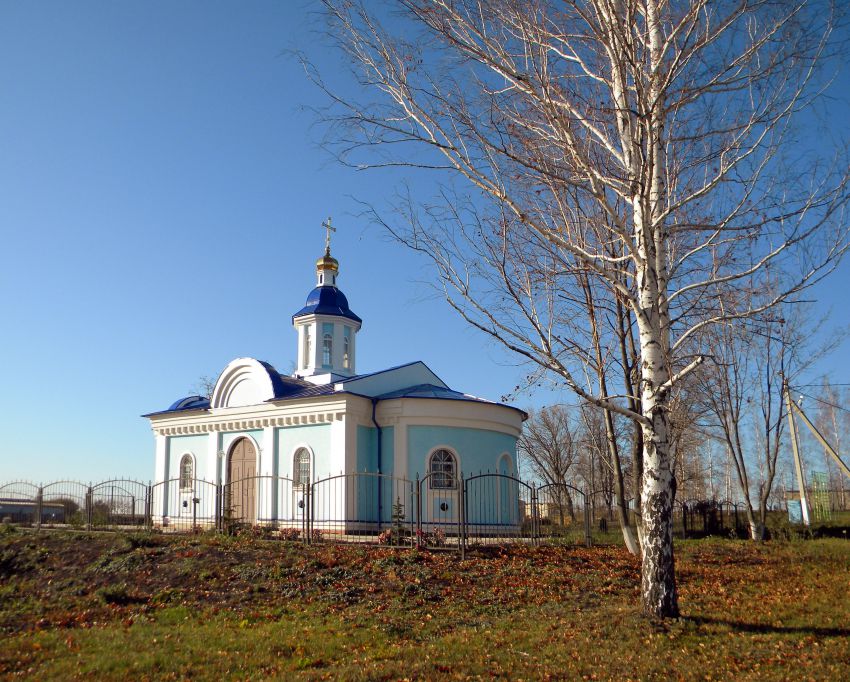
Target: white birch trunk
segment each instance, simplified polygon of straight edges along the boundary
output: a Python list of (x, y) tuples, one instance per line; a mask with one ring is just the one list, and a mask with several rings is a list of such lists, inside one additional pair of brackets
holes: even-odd
[(649, 423), (643, 423), (644, 461), (642, 496), (642, 558), (641, 589), (644, 612), (657, 617), (674, 617), (679, 615), (674, 566), (672, 518), (675, 480), (671, 466), (667, 403), (669, 373), (668, 366), (670, 347), (670, 319), (668, 309), (667, 236), (663, 220), (664, 184), (663, 96), (660, 88), (662, 35), (657, 5), (648, 1), (646, 11), (650, 51), (649, 104), (644, 131), (648, 161), (642, 170), (649, 170), (648, 196), (637, 194), (632, 201), (638, 250), (637, 291), (640, 309), (637, 317), (642, 365), (642, 410)]
[[(643, 376), (642, 397), (644, 414), (651, 423), (643, 426), (644, 448), (644, 464), (641, 513), (642, 519), (641, 533), (642, 555), (641, 588), (643, 608), (649, 615), (661, 617), (678, 617), (678, 604), (674, 568), (672, 519), (674, 491), (674, 477), (671, 469), (668, 418), (665, 402), (659, 399), (658, 389), (669, 379), (663, 357), (657, 325), (643, 322), (639, 324), (643, 363)], [(657, 314), (648, 308), (645, 312), (652, 318), (649, 322), (657, 322)]]

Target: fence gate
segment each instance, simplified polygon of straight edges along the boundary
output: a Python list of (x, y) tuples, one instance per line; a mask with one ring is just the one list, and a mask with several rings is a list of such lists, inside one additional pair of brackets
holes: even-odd
[(309, 486), (309, 527), (308, 540), (312, 542), (324, 539), (351, 542), (379, 542), (383, 544), (407, 544), (414, 533), (415, 503), (414, 485), (412, 481), (386, 474), (363, 472), (330, 476), (319, 480)]
[(134, 529), (146, 525), (147, 520), (148, 486), (138, 481), (123, 479), (116, 479), (92, 486), (90, 494), (92, 507), (91, 524), (93, 529)]
[(211, 528), (219, 527), (220, 511), (220, 487), (212, 482), (201, 479), (175, 478), (155, 484), (150, 488), (148, 502), (148, 525), (171, 531), (194, 531)]
[(534, 487), (510, 474), (502, 473), (483, 473), (463, 479), (463, 532), (464, 546), (475, 545), (502, 544), (506, 542), (535, 543), (537, 536), (536, 491)]
[(435, 471), (427, 473), (421, 480), (417, 475), (416, 488), (416, 544), (438, 546), (454, 545), (461, 549), (463, 530), (463, 492), (462, 479), (448, 471)]
[(568, 484), (552, 483), (539, 486), (536, 490), (535, 510), (537, 535), (538, 541), (584, 543), (587, 547), (592, 545), (590, 509), (585, 492)]

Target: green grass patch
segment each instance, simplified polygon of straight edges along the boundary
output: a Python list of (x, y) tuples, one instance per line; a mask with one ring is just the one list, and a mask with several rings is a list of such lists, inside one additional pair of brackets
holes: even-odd
[(754, 679), (850, 679), (850, 630), (847, 625), (850, 543), (840, 540), (756, 543), (718, 539), (678, 542), (676, 546), (682, 619), (662, 623), (646, 620), (639, 611), (638, 563), (618, 547), (549, 547), (494, 550), (461, 561), (456, 554), (329, 545), (309, 547), (254, 538), (162, 538), (143, 543), (116, 536), (17, 533), (0, 539), (7, 572), (0, 586), (0, 675), (13, 679), (407, 679)]

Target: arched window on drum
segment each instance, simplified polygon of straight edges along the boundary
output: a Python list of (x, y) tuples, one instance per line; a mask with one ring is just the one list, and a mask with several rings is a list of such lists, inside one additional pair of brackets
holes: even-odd
[(430, 474), (430, 489), (452, 489), (456, 488), (457, 474), (457, 466), (455, 456), (448, 450), (440, 448), (434, 451), (429, 457), (428, 470)]

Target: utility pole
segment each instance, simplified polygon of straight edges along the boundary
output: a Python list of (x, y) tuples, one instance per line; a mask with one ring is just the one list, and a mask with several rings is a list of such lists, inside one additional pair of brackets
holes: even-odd
[(783, 389), (788, 415), (790, 432), (794, 462), (798, 481), (802, 518), (805, 526), (809, 526), (810, 524), (802, 463), (800, 456), (798, 445), (798, 440), (794, 415), (794, 405), (791, 398), (787, 380), (783, 376)]
[(827, 453), (839, 467), (842, 473), (850, 479), (850, 469), (840, 458), (838, 454), (814, 425), (803, 411), (801, 407), (794, 405), (794, 409), (800, 416)]

